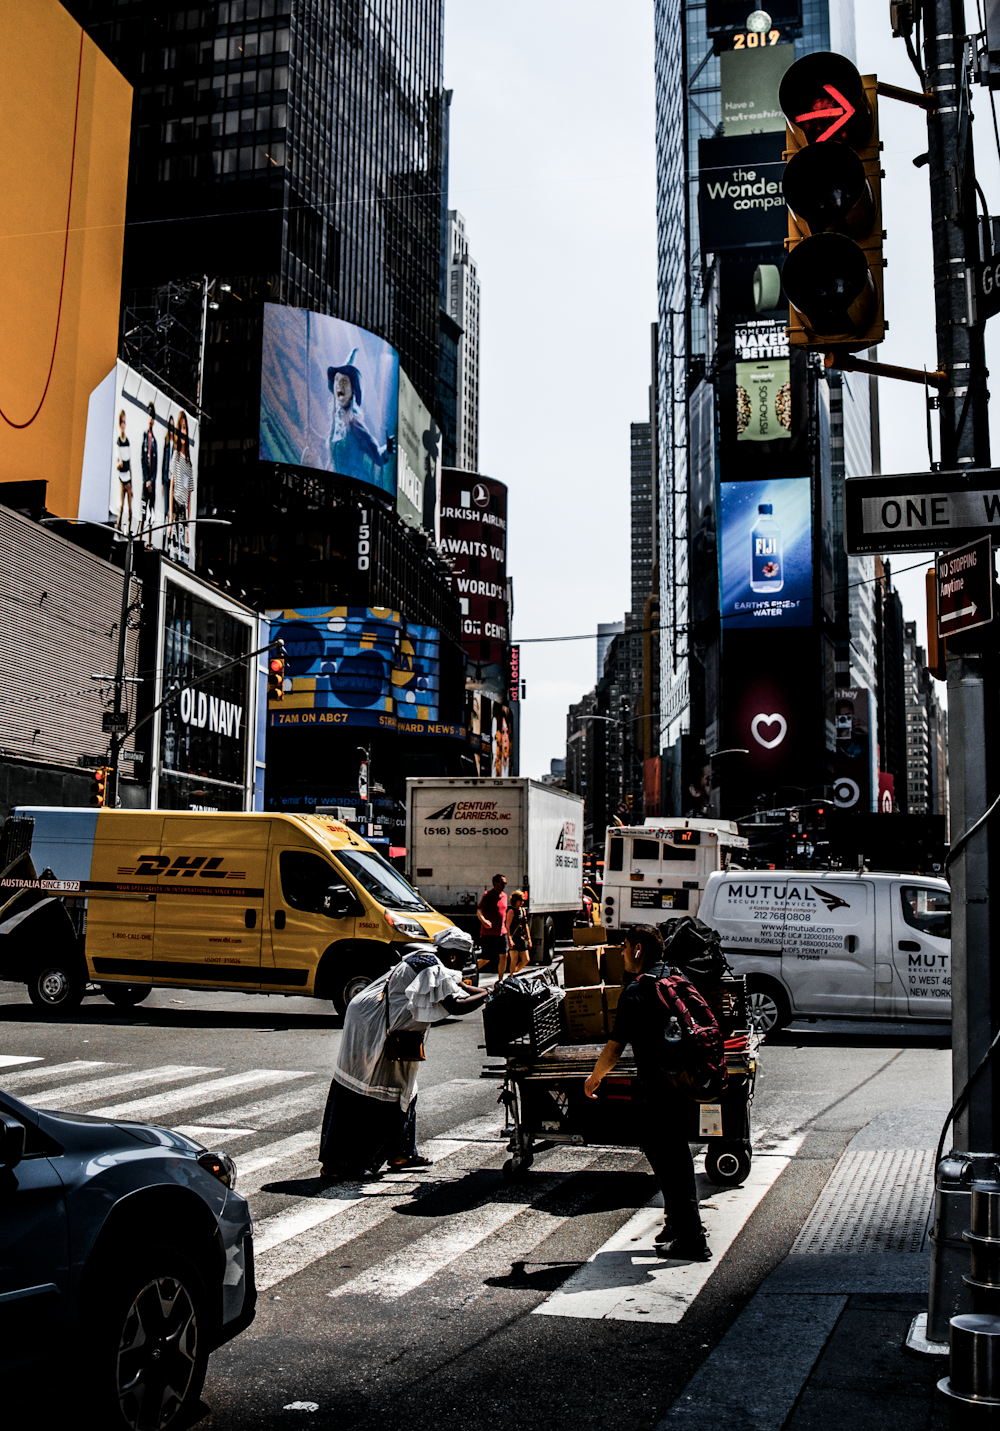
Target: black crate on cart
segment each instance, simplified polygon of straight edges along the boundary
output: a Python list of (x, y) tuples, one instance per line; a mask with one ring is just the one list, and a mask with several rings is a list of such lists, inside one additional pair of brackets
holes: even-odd
[(516, 1058), (530, 1061), (538, 1058), (556, 1045), (560, 1037), (559, 998), (540, 992), (529, 999), (512, 996), (493, 999), (483, 1007), (483, 1021), (487, 1055), (493, 1057)]

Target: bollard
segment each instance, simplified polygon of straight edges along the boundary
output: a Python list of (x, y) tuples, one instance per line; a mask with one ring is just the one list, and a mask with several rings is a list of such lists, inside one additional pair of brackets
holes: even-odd
[(966, 1428), (1000, 1426), (1000, 1317), (978, 1314), (960, 1314), (950, 1320), (950, 1374), (937, 1383), (939, 1389), (952, 1403), (952, 1426)]
[(974, 1184), (1000, 1191), (996, 1154), (989, 1153), (964, 1153), (952, 1151), (939, 1163), (936, 1171), (933, 1231), (930, 1238), (932, 1248), (926, 1338), (931, 1343), (948, 1344), (951, 1318), (956, 1314), (972, 1311), (971, 1293), (964, 1280), (969, 1270), (969, 1247), (963, 1236), (971, 1223), (971, 1197)]
[(970, 1289), (972, 1313), (1000, 1316), (1000, 1188), (974, 1182), (971, 1193), (971, 1228), (962, 1235), (971, 1249), (971, 1275), (963, 1276), (963, 1282)]

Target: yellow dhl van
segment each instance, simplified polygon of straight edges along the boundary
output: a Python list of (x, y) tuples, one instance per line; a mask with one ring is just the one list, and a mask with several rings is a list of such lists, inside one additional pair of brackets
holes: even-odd
[(156, 986), (304, 995), (331, 1000), (341, 1014), (357, 992), (398, 960), (405, 945), (432, 941), (442, 961), (467, 973), (474, 971), (471, 938), (430, 907), (370, 845), (341, 822), (323, 817), (262, 813), (208, 813), (19, 807), (7, 818), (0, 833), (0, 978), (24, 982), (35, 1005), (54, 1014), (78, 1006), (91, 981), (116, 1005), (136, 1005)]

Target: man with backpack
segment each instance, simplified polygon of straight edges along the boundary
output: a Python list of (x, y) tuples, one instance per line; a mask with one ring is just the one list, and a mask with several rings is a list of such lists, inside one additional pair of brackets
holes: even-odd
[(691, 983), (663, 960), (663, 946), (658, 930), (647, 925), (629, 929), (623, 948), (625, 970), (635, 978), (623, 989), (611, 1035), (584, 1087), (588, 1097), (596, 1098), (599, 1084), (616, 1066), (627, 1044), (631, 1044), (637, 1068), (641, 1146), (663, 1195), (665, 1221), (655, 1239), (661, 1256), (688, 1261), (709, 1261), (712, 1256), (699, 1215), (694, 1166), (688, 1138), (692, 1101), (718, 1096), (725, 1078), (724, 1044), (711, 1010)]

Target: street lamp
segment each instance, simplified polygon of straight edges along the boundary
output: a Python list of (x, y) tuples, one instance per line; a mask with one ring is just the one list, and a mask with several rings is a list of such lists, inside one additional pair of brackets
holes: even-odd
[(359, 771), (358, 789), (359, 797), (367, 807), (367, 819), (365, 820), (366, 834), (374, 835), (374, 810), (370, 748), (358, 746), (357, 751), (364, 759)]
[[(118, 781), (120, 754), (128, 728), (127, 716), (122, 712), (122, 695), (125, 678), (124, 673), (126, 630), (130, 600), (133, 543), (156, 532), (172, 528), (175, 523), (167, 522), (154, 527), (145, 528), (136, 533), (112, 533), (116, 539), (120, 538), (125, 544), (124, 575), (118, 637), (111, 720), (111, 736), (108, 775), (106, 785), (106, 803), (114, 809), (118, 802)], [(41, 525), (51, 525), (64, 521), (74, 525), (90, 525), (108, 532), (109, 526), (87, 519), (70, 519), (54, 517), (42, 519)], [(197, 518), (198, 523), (231, 526), (231, 520), (216, 518)]]

